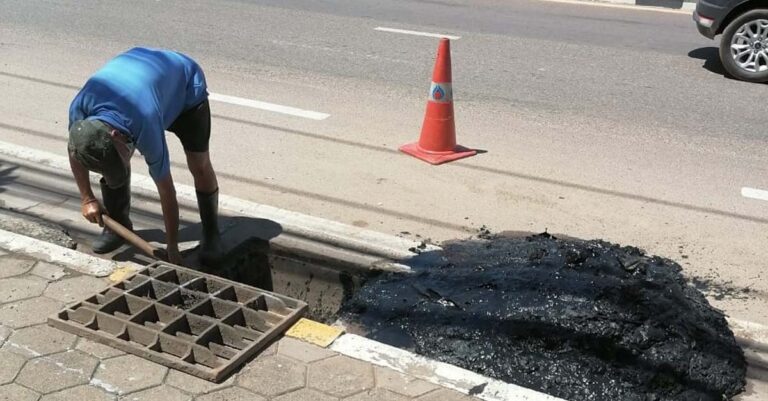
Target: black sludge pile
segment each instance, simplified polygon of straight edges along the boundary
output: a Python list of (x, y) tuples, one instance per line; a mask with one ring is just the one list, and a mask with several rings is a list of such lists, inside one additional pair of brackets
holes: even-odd
[(368, 282), (343, 308), (343, 318), (369, 330), (369, 337), (495, 378), (571, 400), (692, 400), (723, 400), (743, 390), (746, 362), (722, 314), (710, 306), (701, 293), (685, 282), (678, 265), (667, 259), (646, 256), (635, 247), (621, 247), (601, 241), (560, 240), (544, 234), (526, 238), (502, 238), (445, 244), (442, 254), (423, 254), (413, 260), (414, 275), (385, 274)]

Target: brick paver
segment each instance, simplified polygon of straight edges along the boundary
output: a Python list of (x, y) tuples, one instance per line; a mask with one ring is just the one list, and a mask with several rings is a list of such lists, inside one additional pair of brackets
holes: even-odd
[(240, 386), (262, 395), (269, 396), (277, 395), (298, 389), (304, 387), (305, 383), (306, 366), (299, 362), (280, 356), (275, 355), (261, 360), (260, 363), (249, 366), (242, 372), (238, 380)]
[(21, 386), (14, 383), (6, 385), (0, 386), (0, 401), (35, 401), (39, 399), (40, 395), (37, 393), (22, 386)]
[(39, 296), (46, 287), (46, 281), (35, 276), (28, 276), (23, 278), (14, 277), (10, 278), (0, 279), (0, 303), (5, 303)]
[(106, 401), (115, 400), (115, 396), (105, 393), (94, 386), (86, 385), (82, 385), (48, 394), (42, 397), (40, 401)]
[(33, 357), (61, 352), (72, 348), (77, 340), (76, 336), (56, 329), (44, 324), (32, 326), (14, 332), (8, 339), (4, 347), (8, 351), (29, 357)]
[(435, 390), (439, 388), (439, 386), (426, 382), (392, 370), (379, 367), (374, 368), (377, 386), (389, 390), (398, 394), (413, 397), (418, 397)]
[(278, 354), (306, 363), (310, 363), (331, 357), (336, 354), (332, 351), (315, 346), (292, 338), (285, 338), (279, 342)]
[(64, 304), (58, 301), (43, 297), (37, 298), (29, 299), (0, 305), (0, 322), (8, 327), (18, 329), (29, 326), (46, 323), (47, 317), (61, 310)]
[(126, 394), (159, 385), (163, 382), (168, 369), (165, 367), (136, 356), (128, 354), (103, 361), (99, 366), (94, 377), (98, 382), (104, 383), (108, 383), (115, 388), (118, 394)]
[(345, 401), (408, 401), (409, 398), (392, 392), (388, 390), (381, 388), (375, 388), (357, 394), (345, 399)]
[(274, 401), (336, 401), (340, 399), (311, 389), (304, 388), (299, 390), (282, 395), (278, 397), (274, 398)]
[(454, 391), (445, 389), (443, 389), (430, 393), (418, 399), (420, 401), (475, 401), (475, 399), (471, 397), (462, 394)]
[(38, 357), (27, 362), (14, 382), (44, 394), (54, 392), (81, 384), (87, 384), (98, 362), (95, 358), (78, 351), (68, 351), (63, 353)]
[(46, 290), (45, 295), (50, 298), (58, 300), (67, 303), (79, 301), (91, 295), (96, 291), (108, 286), (108, 281), (89, 276), (83, 276), (68, 278), (50, 284)]
[(24, 357), (17, 355), (5, 350), (0, 350), (0, 385), (6, 384), (11, 382), (14, 380), (26, 361)]
[(213, 392), (215, 390), (225, 387), (231, 386), (235, 380), (235, 376), (232, 376), (220, 384), (201, 379), (180, 371), (171, 369), (166, 379), (167, 384), (176, 388), (181, 389), (188, 393), (195, 395)]
[(0, 346), (3, 345), (6, 340), (12, 333), (12, 332), (11, 328), (0, 325)]
[(124, 352), (106, 345), (101, 344), (84, 338), (80, 338), (77, 344), (76, 349), (103, 360), (117, 356), (124, 355)]
[(335, 356), (335, 357), (311, 364), (309, 368), (309, 374), (308, 383), (310, 387), (338, 397), (346, 397), (370, 389), (374, 387), (374, 379), (372, 366), (364, 362), (343, 356)]
[(283, 338), (272, 344), (223, 383), (212, 383), (95, 342), (60, 331), (45, 324), (47, 317), (58, 312), (67, 304), (83, 299), (108, 285), (106, 280), (92, 277), (58, 266), (0, 250), (0, 401), (62, 401), (66, 400), (99, 401), (103, 400), (128, 401), (308, 401), (415, 401), (465, 401), (471, 398), (409, 376), (340, 355), (332, 351), (289, 338)]
[(0, 258), (0, 278), (4, 278), (21, 275), (29, 271), (35, 263), (34, 259), (16, 257), (12, 255), (5, 255)]
[(239, 387), (231, 387), (225, 389), (219, 390), (203, 396), (197, 397), (195, 401), (263, 401), (267, 399)]
[(192, 401), (192, 396), (181, 391), (180, 390), (167, 385), (162, 385), (157, 387), (152, 388), (140, 392), (134, 393), (124, 398), (127, 400), (134, 401), (151, 401), (155, 400), (170, 401)]
[(43, 262), (38, 262), (35, 266), (30, 272), (32, 274), (41, 278), (45, 279), (49, 281), (54, 281), (60, 279), (68, 274), (64, 268), (49, 263)]

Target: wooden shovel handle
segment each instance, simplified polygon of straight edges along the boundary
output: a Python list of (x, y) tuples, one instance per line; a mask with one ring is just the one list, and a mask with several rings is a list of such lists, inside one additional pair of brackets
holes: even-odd
[(164, 250), (160, 249), (154, 247), (137, 235), (107, 215), (102, 215), (102, 219), (106, 227), (107, 227), (135, 247), (139, 249), (147, 255), (153, 258), (163, 260), (167, 260), (167, 258)]

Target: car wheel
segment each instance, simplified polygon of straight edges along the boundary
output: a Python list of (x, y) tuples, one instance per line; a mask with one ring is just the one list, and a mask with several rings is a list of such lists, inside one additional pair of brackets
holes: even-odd
[(726, 71), (735, 78), (750, 82), (768, 82), (768, 9), (755, 9), (741, 15), (730, 22), (723, 32), (720, 45), (720, 58)]

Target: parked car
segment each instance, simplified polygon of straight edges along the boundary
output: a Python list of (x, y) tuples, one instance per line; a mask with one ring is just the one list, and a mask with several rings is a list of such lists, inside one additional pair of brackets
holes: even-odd
[(693, 18), (701, 34), (711, 39), (718, 35), (722, 35), (720, 40), (719, 55), (724, 68), (729, 74), (738, 79), (751, 82), (768, 82), (768, 3), (762, 0), (699, 0)]

